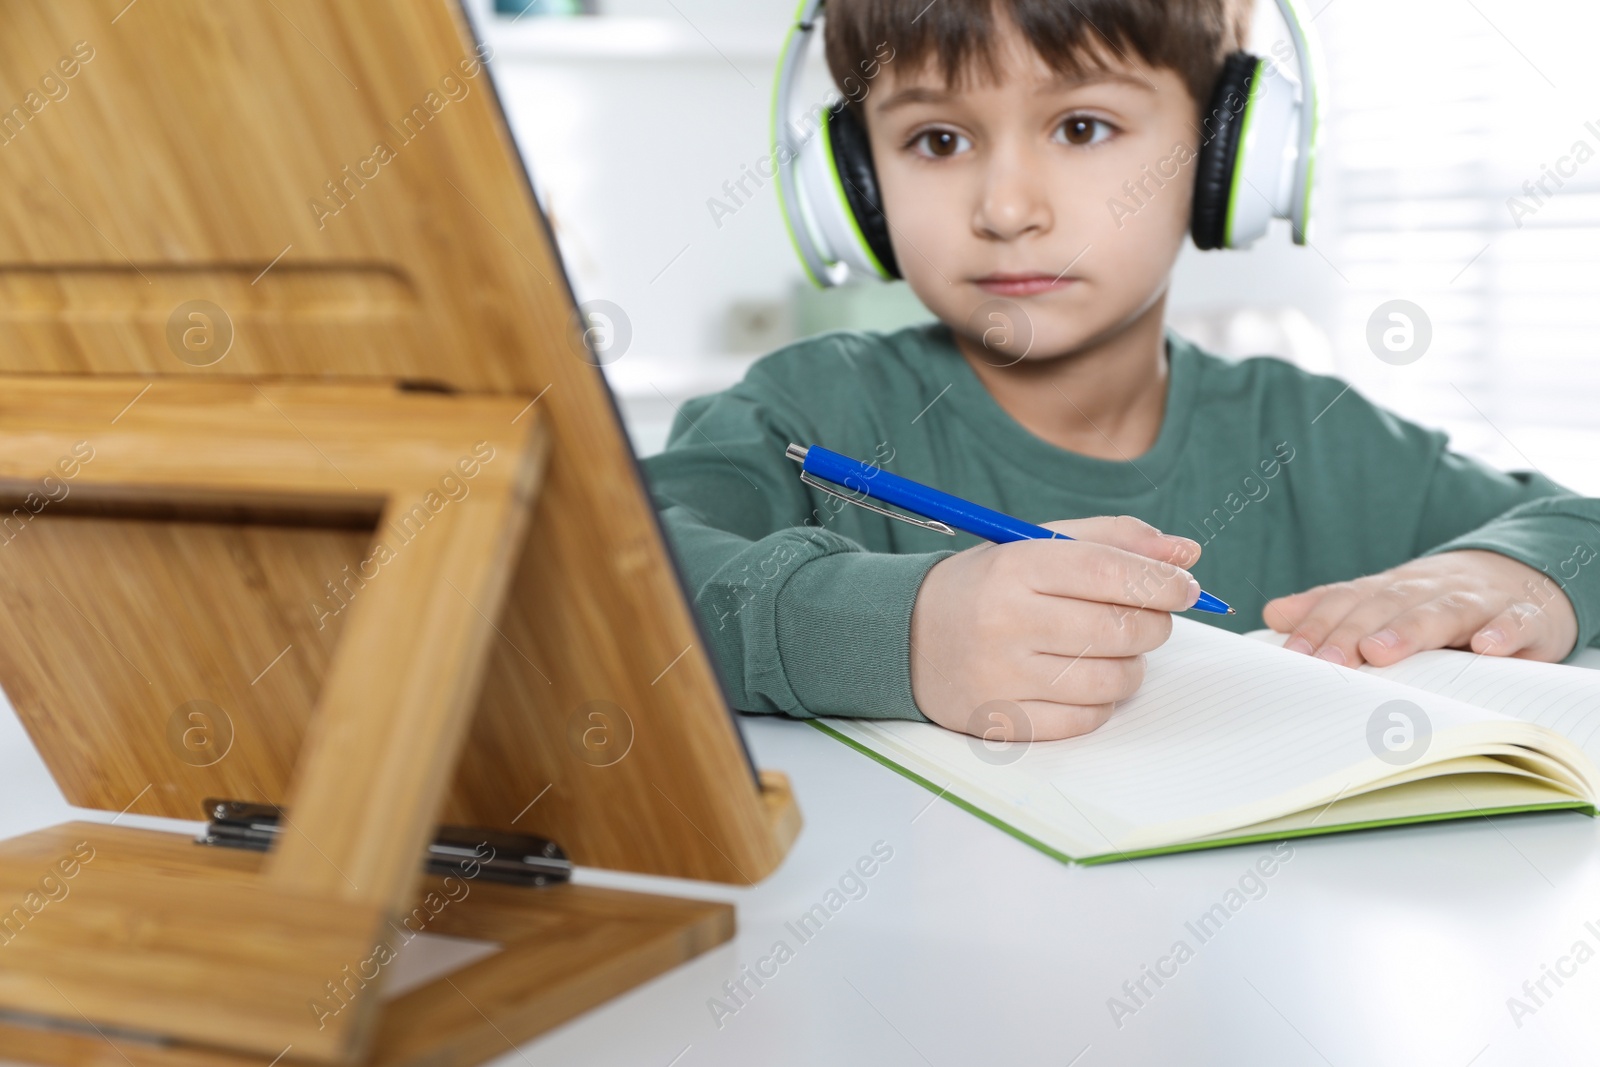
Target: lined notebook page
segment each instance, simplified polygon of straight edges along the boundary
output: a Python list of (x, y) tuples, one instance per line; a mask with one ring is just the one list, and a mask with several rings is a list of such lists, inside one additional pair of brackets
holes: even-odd
[[(1600, 765), (1600, 671), (1577, 666), (1478, 655), (1461, 650), (1436, 650), (1416, 654), (1389, 667), (1362, 666), (1360, 672), (1453, 698), (1472, 705), (1503, 713), (1553, 729), (1575, 743), (1595, 762)], [(1288, 635), (1258, 630), (1248, 636), (1280, 646)], [(1600, 666), (1600, 658), (1586, 654), (1579, 661)]]
[[(1387, 775), (1396, 769), (1375, 759), (1367, 741), (1368, 720), (1379, 706), (1398, 697), (1413, 698), (1388, 683), (1178, 617), (1170, 641), (1148, 656), (1145, 683), (1134, 697), (1121, 704), (1108, 722), (1087, 736), (1035, 746), (1028, 761), (1034, 773), (1046, 773), (1062, 794), (1144, 828), (1175, 823), (1291, 795), (1310, 796), (1306, 803)], [(1451, 700), (1414, 694), (1430, 718), (1436, 735), (1453, 726), (1492, 717)]]

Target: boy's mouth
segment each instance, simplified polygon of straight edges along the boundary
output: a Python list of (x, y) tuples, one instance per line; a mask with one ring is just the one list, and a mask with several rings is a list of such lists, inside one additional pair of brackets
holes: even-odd
[(974, 280), (976, 284), (985, 291), (1004, 296), (1025, 296), (1064, 288), (1078, 280), (1063, 273), (1058, 274), (1034, 272), (1011, 273), (996, 272)]

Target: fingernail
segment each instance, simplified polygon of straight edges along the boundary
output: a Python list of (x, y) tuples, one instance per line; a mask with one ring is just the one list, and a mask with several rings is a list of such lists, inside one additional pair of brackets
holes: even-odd
[(1191, 539), (1177, 535), (1162, 534), (1163, 539), (1167, 540), (1182, 551), (1184, 560), (1192, 560), (1198, 558), (1201, 550), (1199, 543)]
[(1391, 629), (1386, 629), (1370, 635), (1369, 639), (1387, 649), (1392, 649), (1398, 645), (1399, 641), (1399, 637), (1397, 633)]
[(1309, 654), (1313, 652), (1313, 646), (1302, 637), (1296, 636), (1289, 639), (1283, 647), (1287, 650), (1303, 654)]
[(1200, 586), (1197, 580), (1191, 576), (1188, 581), (1189, 593), (1188, 605), (1191, 606), (1198, 601), (1201, 591)]
[(1322, 659), (1328, 662), (1340, 665), (1346, 664), (1346, 658), (1342, 650), (1335, 646), (1325, 646), (1316, 652), (1316, 658)]
[(1480, 636), (1493, 645), (1498, 645), (1506, 642), (1506, 635), (1499, 627), (1482, 630)]

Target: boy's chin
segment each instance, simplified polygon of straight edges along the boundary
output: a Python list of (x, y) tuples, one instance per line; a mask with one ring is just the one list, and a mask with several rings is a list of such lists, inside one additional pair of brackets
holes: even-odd
[(980, 291), (961, 294), (965, 299), (953, 300), (948, 293), (930, 293), (924, 303), (960, 337), (968, 355), (996, 367), (1056, 360), (1102, 346), (1160, 313), (1162, 287), (1153, 294), (1113, 291), (1085, 280), (1066, 290), (1023, 297), (992, 296)]
[(969, 354), (991, 367), (1002, 368), (1043, 364), (1084, 354), (1113, 338), (1120, 331), (1117, 324), (1083, 323), (1055, 324), (1035, 322), (1031, 337), (1014, 337), (1012, 342), (1004, 344), (985, 343), (981, 332), (963, 331), (962, 336)]

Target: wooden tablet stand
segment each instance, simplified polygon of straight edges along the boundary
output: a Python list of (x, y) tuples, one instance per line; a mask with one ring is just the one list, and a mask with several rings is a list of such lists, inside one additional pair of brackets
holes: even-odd
[[(422, 856), (440, 822), (547, 836), (579, 864), (739, 883), (759, 881), (780, 862), (800, 824), (783, 775), (752, 770), (492, 88), (463, 14), (447, 0), (370, 4), (321, 0), (53, 0), (0, 14), (0, 101), (24, 101), (0, 128), (0, 609), (0, 681), (70, 804), (102, 810), (200, 820), (207, 797), (283, 805), (282, 832), (268, 854), (197, 845), (188, 835), (77, 821), (0, 843), (0, 1057), (55, 1065), (475, 1064), (731, 937), (732, 907), (561, 884), (533, 889), (423, 873)], [(385, 952), (419, 930), (500, 942), (498, 953), (384, 1003)]]

